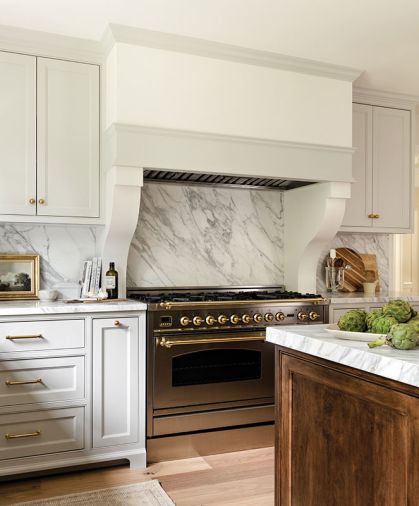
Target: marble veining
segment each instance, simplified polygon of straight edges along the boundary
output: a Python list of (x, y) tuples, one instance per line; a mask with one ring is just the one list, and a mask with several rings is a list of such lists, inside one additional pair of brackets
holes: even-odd
[(326, 325), (312, 325), (314, 326), (271, 327), (267, 329), (267, 341), (288, 348), (367, 372), (413, 386), (419, 387), (419, 347), (414, 350), (403, 351), (384, 346), (377, 348), (369, 349), (366, 342), (344, 340), (333, 337), (325, 331)]
[(67, 283), (76, 285), (81, 277), (82, 261), (95, 256), (99, 227), (85, 226), (65, 225), (13, 224), (1, 224), (0, 229), (0, 253), (40, 254), (41, 258), (41, 278), (40, 282), (41, 288), (53, 288), (60, 284)]
[(317, 269), (317, 291), (320, 293), (326, 293), (325, 278), (325, 259), (331, 248), (345, 247), (350, 248), (360, 253), (371, 254), (375, 254), (377, 258), (377, 262), (381, 291), (386, 292), (389, 286), (389, 261), (390, 239), (389, 234), (366, 233), (349, 233), (339, 232), (329, 246), (324, 250), (320, 256)]
[(284, 280), (283, 251), (284, 247), (283, 194), (278, 191), (268, 191), (190, 186), (146, 184), (143, 189), (138, 224), (129, 252), (127, 286), (211, 286), (234, 285), (267, 285), (282, 284)]
[(132, 311), (139, 311), (146, 310), (147, 305), (137, 301), (129, 300), (127, 301), (120, 301), (100, 303), (66, 303), (61, 301), (51, 302), (29, 301), (4, 301), (0, 302), (0, 317), (32, 315), (66, 314), (85, 313), (109, 312)]

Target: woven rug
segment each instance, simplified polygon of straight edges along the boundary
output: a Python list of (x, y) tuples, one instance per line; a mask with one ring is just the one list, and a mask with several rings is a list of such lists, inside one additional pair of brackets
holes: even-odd
[(152, 480), (136, 484), (102, 489), (86, 492), (54, 497), (50, 498), (26, 502), (17, 503), (13, 506), (65, 506), (69, 505), (86, 506), (96, 505), (105, 506), (175, 506), (169, 497), (164, 491), (157, 480)]

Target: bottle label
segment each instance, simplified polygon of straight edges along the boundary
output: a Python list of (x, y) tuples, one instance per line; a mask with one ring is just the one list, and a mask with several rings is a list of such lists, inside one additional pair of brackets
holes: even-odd
[(116, 280), (115, 276), (106, 276), (105, 279), (105, 289), (115, 289), (116, 285), (115, 279)]

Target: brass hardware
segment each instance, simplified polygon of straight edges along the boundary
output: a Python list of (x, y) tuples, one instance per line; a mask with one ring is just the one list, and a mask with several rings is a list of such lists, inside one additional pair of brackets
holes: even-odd
[(380, 215), (378, 214), (374, 214), (374, 218), (376, 219), (380, 218)]
[(369, 215), (368, 213), (368, 218), (375, 219), (381, 218), (380, 217), (380, 215), (375, 213), (370, 213)]
[(241, 319), (239, 315), (233, 314), (230, 318), (230, 322), (233, 324), (237, 324), (239, 323)]
[(15, 434), (11, 434), (7, 433), (4, 437), (8, 440), (15, 439), (23, 438), (40, 436), (41, 435), (41, 431), (39, 430), (34, 431), (36, 432), (29, 433)]
[(216, 322), (216, 318), (214, 316), (210, 315), (208, 315), (205, 320), (207, 324), (211, 326), (212, 325)]
[(272, 322), (274, 317), (272, 313), (266, 313), (264, 317), (265, 321), (268, 322)]
[(312, 310), (309, 314), (309, 319), (312, 321), (316, 321), (320, 316), (317, 312), (313, 311)]
[(42, 205), (45, 204), (45, 199), (41, 198), (38, 200), (38, 203)]
[(278, 321), (283, 321), (285, 318), (285, 314), (282, 312), (277, 312), (275, 316), (275, 319)]
[(30, 198), (29, 201), (29, 203), (33, 205), (34, 204), (36, 203), (36, 199), (34, 198)]
[(42, 339), (44, 338), (42, 334), (37, 334), (33, 335), (29, 335), (13, 336), (6, 336), (5, 339), (10, 340), (29, 339)]
[(193, 319), (193, 324), (196, 326), (201, 326), (204, 321), (202, 317), (198, 316), (194, 316)]
[(222, 325), (226, 324), (228, 320), (227, 316), (223, 315), (220, 315), (218, 318), (218, 323)]
[[(192, 303), (184, 302), (162, 302), (158, 305), (165, 309), (177, 308), (180, 309), (190, 309)], [(278, 301), (269, 300), (257, 300), (251, 301), (247, 300), (233, 301), (234, 306), (243, 305), (250, 305), (271, 304)], [(202, 301), (200, 302), (193, 302), (193, 306), (205, 307), (206, 306), (212, 307), (217, 306), (226, 306), (226, 301)], [(304, 303), (309, 303), (320, 304), (324, 303), (327, 299), (320, 297), (316, 298), (308, 298), (304, 299), (303, 298)], [(300, 298), (293, 299), (277, 299), (285, 304), (294, 303), (301, 303), (302, 299)]]
[(117, 327), (121, 326), (120, 325), (120, 321), (119, 320), (115, 320), (114, 322), (114, 326)]
[(180, 323), (182, 326), (186, 326), (190, 324), (191, 323), (191, 319), (190, 318), (186, 316), (182, 316), (180, 319)]
[(246, 324), (250, 323), (252, 318), (251, 317), (251, 316), (247, 314), (243, 314), (242, 317), (242, 322)]
[(32, 384), (43, 383), (42, 379), (36, 379), (34, 380), (20, 381), (6, 380), (5, 383), (7, 386), (22, 385)]
[(302, 321), (306, 321), (308, 318), (308, 314), (302, 311), (300, 311), (297, 315), (298, 320)]
[(256, 323), (260, 323), (261, 322), (263, 318), (261, 314), (259, 313), (255, 313), (257, 314), (254, 314), (253, 318)]
[(220, 343), (232, 343), (236, 342), (257, 341), (265, 341), (265, 336), (247, 336), (245, 337), (219, 337), (213, 338), (191, 339), (187, 340), (183, 339), (171, 339), (161, 338), (157, 339), (158, 345), (165, 348), (171, 348), (172, 346), (189, 345), (207, 344)]

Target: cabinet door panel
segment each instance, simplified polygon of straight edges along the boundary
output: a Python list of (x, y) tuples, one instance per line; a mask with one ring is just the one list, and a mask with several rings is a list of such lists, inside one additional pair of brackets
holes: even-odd
[(38, 58), (38, 98), (38, 123), (37, 127), (38, 143), (38, 215), (47, 216), (68, 216), (97, 217), (99, 213), (99, 66), (42, 58)]
[(353, 104), (353, 146), (356, 150), (353, 156), (353, 178), (357, 181), (352, 184), (351, 193), (351, 199), (346, 202), (346, 210), (342, 226), (355, 226), (359, 227), (364, 226), (368, 228), (372, 225), (372, 219), (367, 217), (372, 211), (372, 151), (371, 147), (372, 139), (372, 106), (360, 104)]
[(139, 339), (138, 318), (120, 318), (116, 326), (113, 319), (94, 319), (93, 324), (93, 444), (94, 448), (138, 442), (139, 437), (139, 373), (138, 369)]
[(412, 180), (410, 138), (410, 111), (378, 107), (374, 107), (373, 114), (373, 212), (379, 214), (379, 218), (374, 221), (374, 228), (410, 228), (411, 198), (411, 184)]
[(0, 127), (0, 213), (5, 214), (32, 215), (36, 214), (36, 205), (30, 203), (30, 199), (36, 199), (36, 58), (24, 55), (0, 52), (0, 112), (1, 116)]

